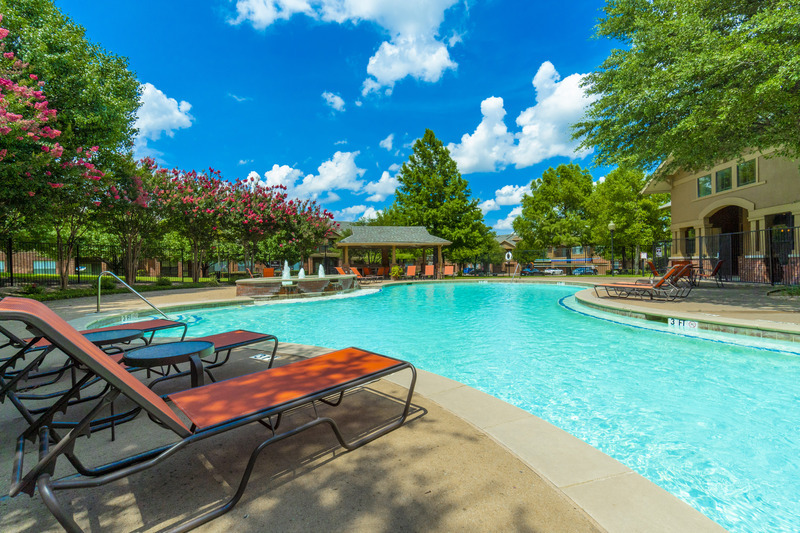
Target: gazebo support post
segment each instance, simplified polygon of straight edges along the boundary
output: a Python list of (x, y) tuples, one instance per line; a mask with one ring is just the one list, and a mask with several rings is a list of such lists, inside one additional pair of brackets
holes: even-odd
[(443, 264), (442, 247), (441, 245), (437, 247), (437, 255), (438, 261), (436, 271), (436, 279), (442, 279)]

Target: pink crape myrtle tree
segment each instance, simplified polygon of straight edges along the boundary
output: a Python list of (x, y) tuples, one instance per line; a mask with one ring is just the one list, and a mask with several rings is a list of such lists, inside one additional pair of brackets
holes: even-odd
[(278, 235), (278, 247), (284, 257), (291, 262), (299, 261), (304, 263), (314, 250), (322, 244), (330, 235), (334, 225), (334, 214), (324, 209), (313, 200), (302, 200), (294, 199), (288, 201), (286, 205), (286, 214), (287, 224)]
[(166, 232), (167, 226), (162, 207), (155, 193), (158, 186), (166, 182), (169, 174), (168, 170), (157, 165), (153, 158), (144, 158), (134, 164), (132, 160), (128, 161), (129, 170), (120, 168), (99, 199), (94, 201), (95, 205), (100, 208), (102, 222), (110, 234), (116, 238), (124, 252), (124, 270), (125, 280), (130, 286), (135, 282), (138, 263), (145, 242), (158, 240)]
[(48, 176), (52, 173), (55, 160), (62, 156), (63, 149), (55, 140), (62, 133), (50, 125), (55, 121), (57, 113), (55, 109), (51, 109), (44, 92), (45, 83), (33, 72), (28, 64), (20, 60), (14, 53), (8, 50), (5, 42), (9, 34), (7, 29), (0, 27), (0, 183), (0, 235), (17, 229), (24, 216), (36, 212), (38, 203), (34, 197), (47, 187)]
[(160, 185), (154, 189), (153, 193), (161, 207), (170, 227), (190, 242), (192, 256), (192, 280), (198, 282), (201, 275), (201, 263), (206, 259), (205, 254), (210, 250), (227, 206), (227, 199), (231, 194), (231, 184), (222, 180), (220, 172), (210, 168), (207, 174), (194, 171), (181, 171), (175, 169), (168, 174)]
[(99, 156), (97, 145), (87, 149), (78, 146), (72, 154), (66, 151), (55, 160), (52, 171), (46, 170), (43, 178), (45, 185), (39, 194), (46, 207), (36, 213), (35, 218), (53, 228), (56, 237), (57, 253), (61, 288), (66, 290), (71, 272), (71, 262), (78, 240), (90, 229), (90, 222), (95, 219), (99, 208), (99, 204), (108, 182), (108, 176), (96, 166), (96, 161)]
[(283, 231), (289, 225), (285, 187), (281, 186), (267, 187), (254, 180), (246, 179), (235, 181), (226, 202), (223, 226), (223, 234), (228, 240), (241, 246), (245, 263), (249, 269), (253, 270), (257, 261), (267, 262), (270, 258), (264, 256), (262, 244), (272, 236)]
[(88, 148), (78, 147), (73, 151), (67, 151), (56, 140), (62, 132), (49, 126), (56, 119), (57, 111), (49, 108), (45, 93), (47, 84), (30, 71), (30, 67), (6, 49), (4, 41), (8, 36), (8, 30), (0, 27), (0, 143), (0, 177), (4, 186), (0, 189), (0, 230), (13, 231), (23, 217), (48, 223), (55, 231), (61, 288), (67, 288), (70, 272), (71, 258), (78, 239), (88, 228), (88, 220), (92, 218), (94, 201), (100, 195), (105, 174), (96, 167), (97, 147)]

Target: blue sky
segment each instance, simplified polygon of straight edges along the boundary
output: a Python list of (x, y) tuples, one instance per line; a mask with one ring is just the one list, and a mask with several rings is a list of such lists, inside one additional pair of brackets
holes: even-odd
[[(392, 203), (398, 169), (410, 156), (412, 143), (429, 127), (448, 147), (481, 206), (487, 223), (500, 233), (511, 232), (511, 221), (520, 211), (521, 195), (549, 167), (572, 161), (589, 168), (592, 154), (575, 152), (576, 143), (570, 139), (569, 124), (579, 120), (587, 102), (579, 79), (597, 67), (612, 49), (612, 43), (593, 38), (594, 27), (602, 14), (603, 0), (552, 2), (529, 0), (279, 0), (182, 1), (118, 0), (113, 1), (55, 0), (59, 9), (87, 30), (87, 37), (113, 53), (127, 57), (144, 90), (138, 121), (137, 156), (151, 155), (168, 168), (221, 170), (226, 179), (253, 177), (269, 184), (285, 184), (293, 196), (316, 199), (339, 220), (356, 220)], [(591, 168), (596, 180), (609, 169)]]

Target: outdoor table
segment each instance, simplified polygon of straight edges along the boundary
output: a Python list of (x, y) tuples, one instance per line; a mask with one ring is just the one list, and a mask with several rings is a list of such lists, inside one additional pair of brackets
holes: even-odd
[[(191, 374), (191, 386), (196, 387), (204, 384), (204, 372), (201, 358), (210, 356), (214, 353), (215, 347), (213, 343), (205, 341), (180, 341), (146, 346), (127, 351), (123, 357), (122, 362), (130, 367), (145, 368), (152, 371), (155, 367), (168, 367), (173, 366), (179, 373), (168, 376), (168, 370), (162, 374), (162, 377), (155, 380), (148, 386), (152, 388), (155, 383), (171, 378)], [(190, 370), (186, 372), (178, 371), (176, 364), (190, 362)]]

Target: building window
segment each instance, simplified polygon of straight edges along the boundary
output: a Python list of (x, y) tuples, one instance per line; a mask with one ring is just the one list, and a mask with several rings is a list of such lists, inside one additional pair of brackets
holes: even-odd
[(702, 197), (710, 195), (712, 191), (711, 188), (711, 175), (706, 175), (698, 178), (697, 185), (697, 193), (698, 197)]
[(727, 168), (716, 172), (716, 192), (719, 192), (731, 189), (732, 187), (732, 168)]
[(737, 186), (740, 187), (744, 185), (752, 184), (756, 182), (756, 160), (754, 159), (737, 165)]
[(56, 262), (47, 260), (33, 260), (33, 274), (56, 274)]
[(581, 255), (584, 253), (583, 248), (582, 246), (574, 246), (576, 247), (572, 247), (572, 255)]

